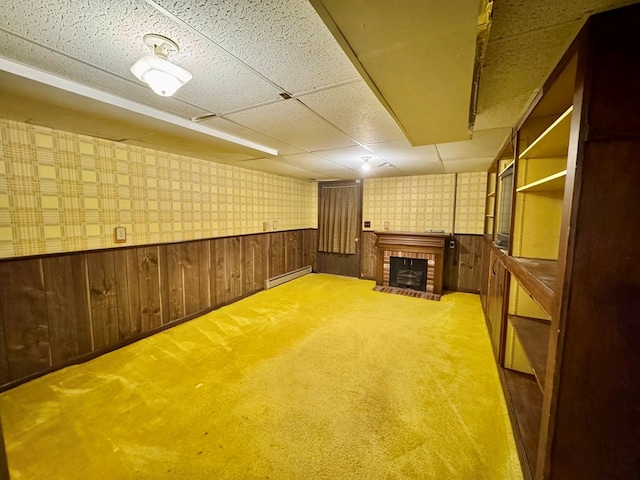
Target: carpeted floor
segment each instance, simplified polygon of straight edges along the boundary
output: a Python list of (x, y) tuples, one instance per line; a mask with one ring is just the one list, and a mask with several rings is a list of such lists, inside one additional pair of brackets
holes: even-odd
[(183, 479), (434, 479), (443, 480), (522, 479), (478, 296), (466, 294), (447, 294), (438, 302), (372, 291), (373, 282), (320, 274), (310, 274), (79, 366), (70, 367), (0, 394), (0, 404), (12, 479), (36, 480)]

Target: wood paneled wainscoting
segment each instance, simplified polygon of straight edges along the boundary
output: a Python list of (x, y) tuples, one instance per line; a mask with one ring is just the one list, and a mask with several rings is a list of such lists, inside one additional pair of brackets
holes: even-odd
[(94, 357), (253, 293), (263, 288), (265, 279), (308, 265), (316, 269), (317, 232), (315, 228), (182, 242), (173, 244), (152, 245), (4, 260), (0, 261), (0, 391), (47, 372)]
[[(454, 248), (450, 248), (448, 240), (445, 246), (445, 258), (443, 272), (443, 290), (478, 293), (480, 289), (482, 274), (483, 236), (471, 234), (454, 234), (455, 244)], [(375, 279), (376, 275), (377, 257), (376, 236), (373, 231), (363, 231), (361, 237), (361, 278)]]

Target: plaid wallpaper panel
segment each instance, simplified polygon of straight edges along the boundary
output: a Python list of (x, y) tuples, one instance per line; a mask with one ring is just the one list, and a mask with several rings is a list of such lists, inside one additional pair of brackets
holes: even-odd
[(451, 232), (453, 216), (454, 174), (445, 174), (443, 175), (431, 175), (368, 179), (364, 180), (363, 205), (363, 220), (371, 222), (371, 230), (383, 230), (386, 221), (391, 231), (412, 231), (443, 230), (447, 232)]
[[(288, 178), (187, 157), (17, 122), (0, 120), (0, 258), (163, 242), (170, 242), (263, 232), (263, 222), (269, 222), (269, 230), (274, 230), (273, 221), (277, 222), (277, 230), (317, 227), (317, 183)], [(114, 244), (114, 228), (118, 226), (127, 227), (127, 243)]]
[[(381, 178), (364, 180), (363, 202), (363, 221), (371, 221), (371, 230), (383, 230), (386, 221), (391, 231), (409, 231), (418, 232), (432, 230), (443, 230), (447, 232), (481, 234), (483, 230), (486, 172), (458, 173), (457, 186), (457, 194), (455, 188), (455, 174), (450, 174)], [(454, 217), (453, 213), (454, 193), (456, 193), (456, 202), (455, 228), (453, 225)]]
[(459, 173), (458, 176), (456, 208), (455, 229), (455, 233), (474, 234), (483, 234), (484, 223), (486, 192), (487, 172), (473, 172), (471, 173)]

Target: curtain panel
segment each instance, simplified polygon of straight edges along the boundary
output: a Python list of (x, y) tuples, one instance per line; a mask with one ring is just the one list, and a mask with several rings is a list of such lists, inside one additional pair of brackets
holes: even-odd
[(346, 185), (344, 186), (331, 186), (322, 188), (320, 197), (319, 216), (319, 251), (327, 253), (356, 254), (356, 240), (358, 224), (358, 213), (357, 209), (359, 189), (358, 185)]

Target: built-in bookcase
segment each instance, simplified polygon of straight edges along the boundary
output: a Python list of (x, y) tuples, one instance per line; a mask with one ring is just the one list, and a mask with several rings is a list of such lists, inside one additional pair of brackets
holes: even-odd
[(487, 181), (487, 188), (485, 208), (485, 216), (484, 233), (493, 236), (495, 221), (496, 194), (497, 182), (497, 170), (494, 168), (489, 171)]
[(556, 276), (561, 242), (566, 180), (573, 110), (572, 104), (577, 62), (575, 55), (550, 83), (546, 85), (544, 93), (520, 125), (516, 135), (515, 172), (509, 253), (506, 260), (510, 280), (507, 295), (503, 364), (505, 371), (506, 387), (511, 397), (527, 400), (513, 403), (512, 409), (516, 426), (523, 440), (525, 462), (533, 472), (539, 455), (540, 430), (543, 401), (547, 386), (547, 366), (551, 336), (551, 319), (556, 287)]
[(557, 260), (558, 256), (560, 239), (569, 143), (573, 108), (572, 101), (576, 70), (577, 58), (574, 56), (552, 85), (548, 86), (548, 93), (536, 106), (518, 130), (518, 148), (516, 164), (515, 206), (513, 220), (513, 234), (510, 253), (516, 257), (549, 260)]
[[(639, 467), (640, 383), (633, 374), (640, 364), (637, 340), (640, 336), (640, 305), (637, 300), (640, 269), (637, 241), (640, 231), (636, 206), (640, 204), (640, 169), (637, 162), (640, 149), (640, 61), (637, 50), (637, 27), (640, 23), (640, 4), (596, 15), (589, 20), (540, 91), (515, 129), (512, 197), (505, 204), (502, 178), (509, 173), (509, 161), (501, 150), (488, 173), (487, 216), (492, 208), (495, 219), (484, 223), (488, 251), (486, 316), (497, 359), (526, 480), (577, 478), (593, 480), (604, 478), (637, 478)], [(501, 216), (507, 203), (512, 205), (507, 249), (496, 247)]]

